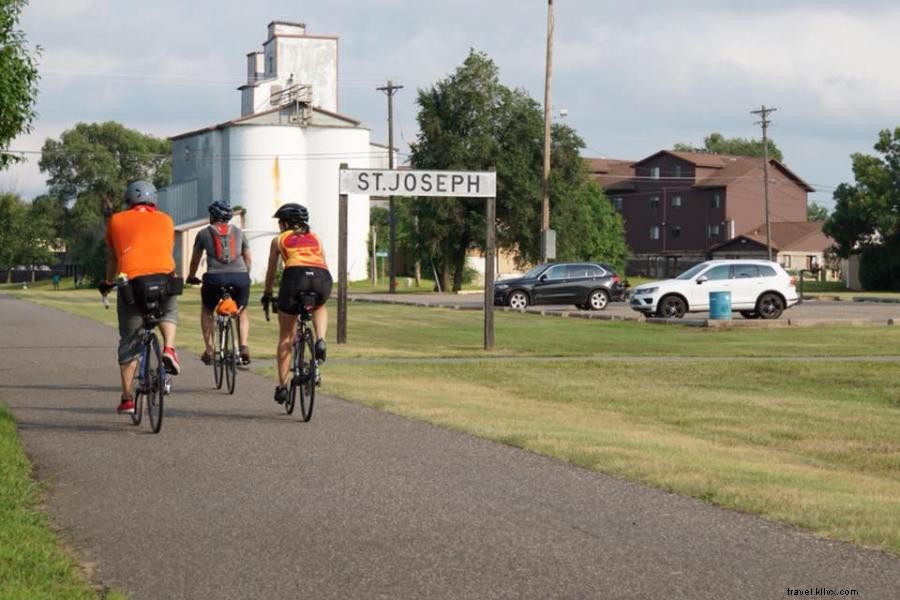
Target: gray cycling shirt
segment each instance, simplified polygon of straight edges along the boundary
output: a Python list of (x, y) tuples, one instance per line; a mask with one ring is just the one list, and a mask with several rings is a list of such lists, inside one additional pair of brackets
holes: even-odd
[(207, 260), (207, 273), (226, 273), (247, 272), (247, 268), (242, 256), (244, 251), (248, 248), (248, 243), (240, 228), (232, 225), (231, 229), (235, 238), (235, 243), (234, 245), (237, 250), (237, 255), (230, 263), (223, 263), (216, 258), (215, 244), (210, 226), (205, 227), (197, 234), (194, 244), (194, 249), (202, 249), (206, 252)]

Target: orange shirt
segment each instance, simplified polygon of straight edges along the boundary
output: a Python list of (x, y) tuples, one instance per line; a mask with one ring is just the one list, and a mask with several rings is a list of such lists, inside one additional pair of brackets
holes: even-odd
[(320, 239), (311, 231), (304, 234), (291, 230), (287, 230), (278, 236), (278, 247), (286, 268), (298, 266), (327, 268)]
[(165, 213), (147, 209), (143, 204), (134, 208), (114, 214), (108, 222), (106, 236), (107, 243), (116, 255), (118, 272), (123, 272), (131, 279), (138, 276), (173, 272), (176, 268), (173, 257), (174, 239), (174, 224), (172, 218)]

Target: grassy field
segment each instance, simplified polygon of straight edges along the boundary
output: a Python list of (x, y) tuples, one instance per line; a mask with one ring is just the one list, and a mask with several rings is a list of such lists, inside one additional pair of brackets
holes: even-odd
[(40, 490), (31, 477), (31, 468), (20, 446), (14, 423), (8, 412), (0, 405), (0, 598), (19, 599), (66, 599), (125, 598), (121, 595), (95, 590), (85, 581), (81, 568), (61, 547), (49, 524), (49, 520), (39, 508)]
[[(802, 527), (820, 535), (900, 554), (900, 361), (900, 328), (886, 326), (707, 330), (675, 327), (653, 327), (636, 322), (553, 319), (518, 313), (496, 314), (496, 350), (482, 351), (482, 313), (378, 304), (350, 303), (347, 345), (330, 344), (323, 391), (349, 400), (484, 437), (731, 508)], [(113, 325), (115, 312), (102, 310), (95, 291), (16, 290), (15, 294)], [(197, 321), (199, 294), (190, 289), (180, 301), (179, 345), (186, 350), (200, 351)], [(275, 328), (253, 307), (252, 349), (256, 358), (273, 356)]]

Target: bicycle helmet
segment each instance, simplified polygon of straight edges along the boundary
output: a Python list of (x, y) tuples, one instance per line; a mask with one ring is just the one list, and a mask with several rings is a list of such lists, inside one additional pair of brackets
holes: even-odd
[(281, 206), (276, 212), (273, 217), (288, 224), (289, 226), (293, 226), (307, 224), (309, 216), (305, 206), (295, 203), (288, 203)]
[(130, 183), (125, 192), (124, 199), (129, 206), (133, 206), (141, 204), (156, 205), (158, 196), (156, 187), (151, 183), (141, 180)]
[(216, 200), (209, 205), (208, 210), (213, 221), (225, 222), (226, 223), (232, 219), (233, 215), (233, 210), (229, 204), (220, 200)]

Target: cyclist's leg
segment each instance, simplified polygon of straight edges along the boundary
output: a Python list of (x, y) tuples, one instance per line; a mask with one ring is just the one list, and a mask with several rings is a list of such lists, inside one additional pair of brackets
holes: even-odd
[(164, 306), (163, 315), (160, 319), (159, 328), (162, 334), (163, 340), (163, 362), (166, 364), (167, 370), (176, 375), (180, 374), (180, 363), (175, 348), (175, 342), (177, 327), (177, 319), (178, 315), (177, 306), (177, 296), (170, 296), (161, 301)]
[(211, 355), (213, 348), (213, 339), (214, 327), (213, 312), (204, 305), (201, 305), (201, 326), (206, 354)]
[(280, 385), (286, 386), (291, 377), (291, 368), (292, 344), (296, 321), (296, 315), (279, 312), (278, 316), (279, 320), (279, 337), (277, 349), (277, 362)]
[(233, 274), (234, 299), (242, 311), (239, 314), (237, 323), (238, 343), (242, 361), (249, 362), (249, 327), (250, 323), (249, 314), (246, 310), (249, 302), (250, 288), (251, 281), (248, 272)]
[[(119, 412), (129, 412), (126, 402), (133, 402), (132, 389), (132, 382), (138, 363), (138, 358), (141, 352), (140, 333), (143, 322), (139, 309), (133, 305), (126, 305), (121, 295), (117, 298), (117, 314), (120, 337), (117, 352), (120, 371), (122, 393), (120, 397)], [(130, 413), (134, 410), (133, 403), (130, 408)]]

